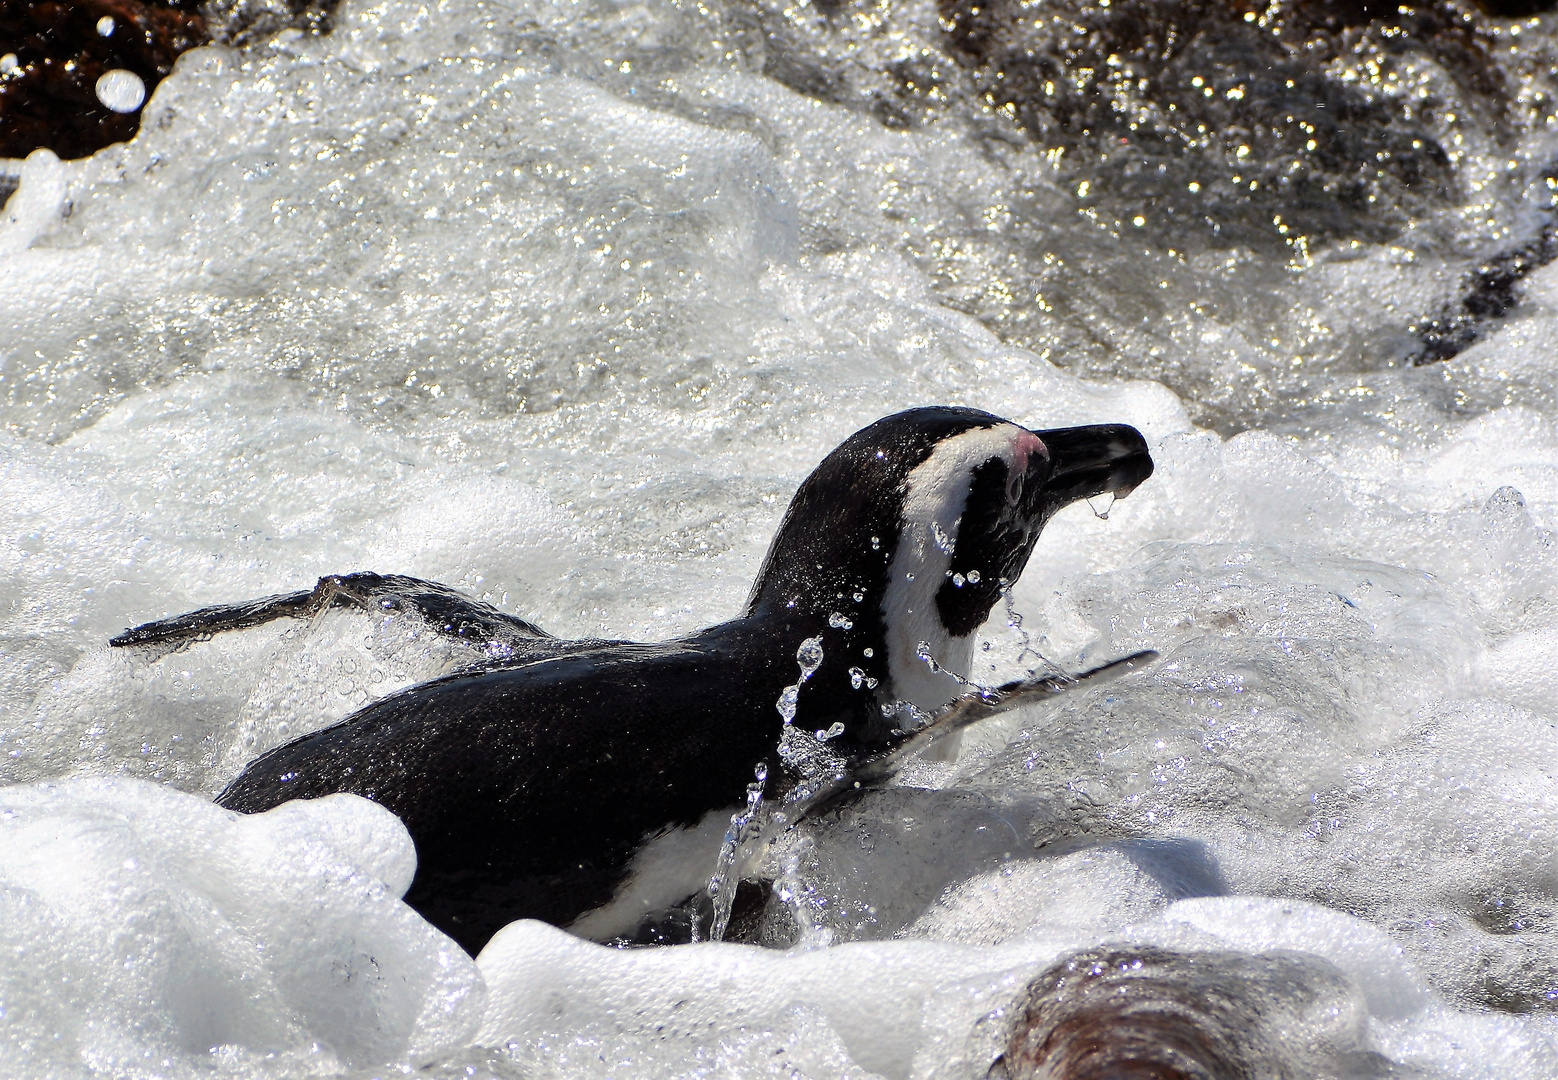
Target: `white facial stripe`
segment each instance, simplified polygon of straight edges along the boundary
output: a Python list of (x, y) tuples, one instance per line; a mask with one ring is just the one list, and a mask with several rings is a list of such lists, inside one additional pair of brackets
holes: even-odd
[[(954, 638), (943, 624), (934, 600), (946, 577), (976, 467), (993, 457), (1005, 458), (1011, 470), (1025, 469), (1030, 454), (1044, 448), (1031, 432), (1010, 423), (970, 430), (939, 443), (928, 458), (908, 475), (904, 484), (904, 527), (891, 563), (883, 607), (892, 697), (929, 711), (941, 707), (961, 692), (957, 680), (947, 671), (965, 679), (969, 673), (975, 634)], [(929, 643), (930, 654), (944, 671), (934, 671), (917, 655), (920, 642)]]

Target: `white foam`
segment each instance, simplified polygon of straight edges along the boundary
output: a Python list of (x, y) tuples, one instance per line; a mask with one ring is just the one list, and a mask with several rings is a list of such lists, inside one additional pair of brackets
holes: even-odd
[(415, 857), (404, 829), (390, 814), (352, 795), (289, 805), (267, 814), (241, 818), (198, 798), (135, 780), (13, 786), (0, 790), (0, 900), (4, 908), (3, 1044), (10, 1072), (21, 1074), (207, 1075), (212, 1068), (283, 1068), (313, 1071), (442, 1058), (465, 1043), (483, 1011), (483, 983), (468, 958), (398, 901), (414, 871)]

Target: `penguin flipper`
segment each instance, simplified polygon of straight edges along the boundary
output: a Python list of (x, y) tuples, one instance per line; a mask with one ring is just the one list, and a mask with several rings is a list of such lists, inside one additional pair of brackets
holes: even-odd
[(1085, 687), (1090, 688), (1141, 669), (1161, 656), (1154, 650), (1142, 650), (1075, 675), (1060, 674), (1011, 682), (992, 690), (980, 691), (960, 696), (937, 712), (932, 719), (892, 750), (856, 766), (787, 815), (792, 823), (839, 805), (892, 779), (905, 764), (942, 740), (979, 721), (1047, 697)]
[(1154, 650), (1143, 650), (1073, 675), (1063, 673), (1011, 682), (990, 691), (978, 691), (958, 697), (935, 714), (932, 719), (891, 752), (868, 763), (856, 771), (855, 777), (864, 786), (878, 784), (896, 774), (908, 760), (974, 723), (1006, 711), (1033, 703), (1037, 700), (1083, 687), (1093, 687), (1138, 670), (1159, 658), (1160, 654)]
[(109, 640), (113, 647), (163, 646), (175, 651), (220, 632), (251, 628), (279, 618), (310, 618), (333, 606), (355, 607), (373, 613), (411, 611), (418, 615), (436, 632), (473, 643), (518, 646), (553, 640), (550, 635), (533, 624), (441, 584), (403, 575), (382, 575), (368, 571), (322, 577), (313, 590), (274, 595), (240, 603), (209, 607), (136, 626)]

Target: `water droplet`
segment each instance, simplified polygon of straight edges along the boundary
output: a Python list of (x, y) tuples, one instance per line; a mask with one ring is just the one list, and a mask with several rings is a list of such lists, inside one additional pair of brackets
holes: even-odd
[(804, 639), (798, 649), (796, 655), (801, 671), (802, 681), (808, 678), (815, 672), (822, 662), (824, 656), (820, 636)]
[(819, 742), (826, 742), (844, 733), (845, 728), (843, 722), (835, 721), (828, 729), (815, 731), (815, 736)]
[(853, 622), (843, 614), (838, 612), (832, 612), (829, 618), (829, 626), (836, 629), (842, 629), (847, 630), (853, 628)]
[(866, 658), (870, 658), (874, 657), (874, 649), (869, 647), (862, 650), (863, 654)]
[(111, 36), (114, 33), (116, 26), (115, 20), (110, 16), (105, 15), (97, 21), (96, 26), (97, 33), (102, 37), (106, 38)]
[(880, 538), (877, 536), (872, 536), (870, 541), (873, 550), (880, 550)]
[(776, 706), (783, 719), (783, 723), (788, 726), (793, 723), (796, 712), (799, 684), (786, 686), (782, 691)]
[(131, 113), (140, 108), (146, 97), (145, 85), (138, 75), (125, 69), (113, 69), (100, 76), (95, 85), (96, 96), (103, 106), (117, 113)]
[(7, 53), (0, 57), (0, 75), (8, 75), (18, 70), (20, 66), (18, 56), (14, 53)]
[(981, 578), (979, 571), (971, 569), (967, 575), (967, 581), (973, 584), (977, 584), (980, 582)]
[(954, 586), (960, 588), (965, 584), (966, 579), (961, 573), (951, 574)]
[(796, 683), (784, 688), (776, 704), (786, 728), (792, 724), (795, 717), (799, 687), (813, 675), (823, 660), (821, 636), (804, 639), (796, 653), (800, 669), (800, 677)]

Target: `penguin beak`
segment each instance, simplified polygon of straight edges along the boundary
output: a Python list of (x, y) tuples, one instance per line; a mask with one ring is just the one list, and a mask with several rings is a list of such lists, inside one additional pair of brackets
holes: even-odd
[(1154, 467), (1145, 439), (1136, 429), (1127, 425), (1093, 425), (1035, 432), (1050, 453), (1051, 472), (1043, 487), (1043, 494), (1051, 513), (1074, 501), (1106, 493), (1123, 498), (1154, 473)]

